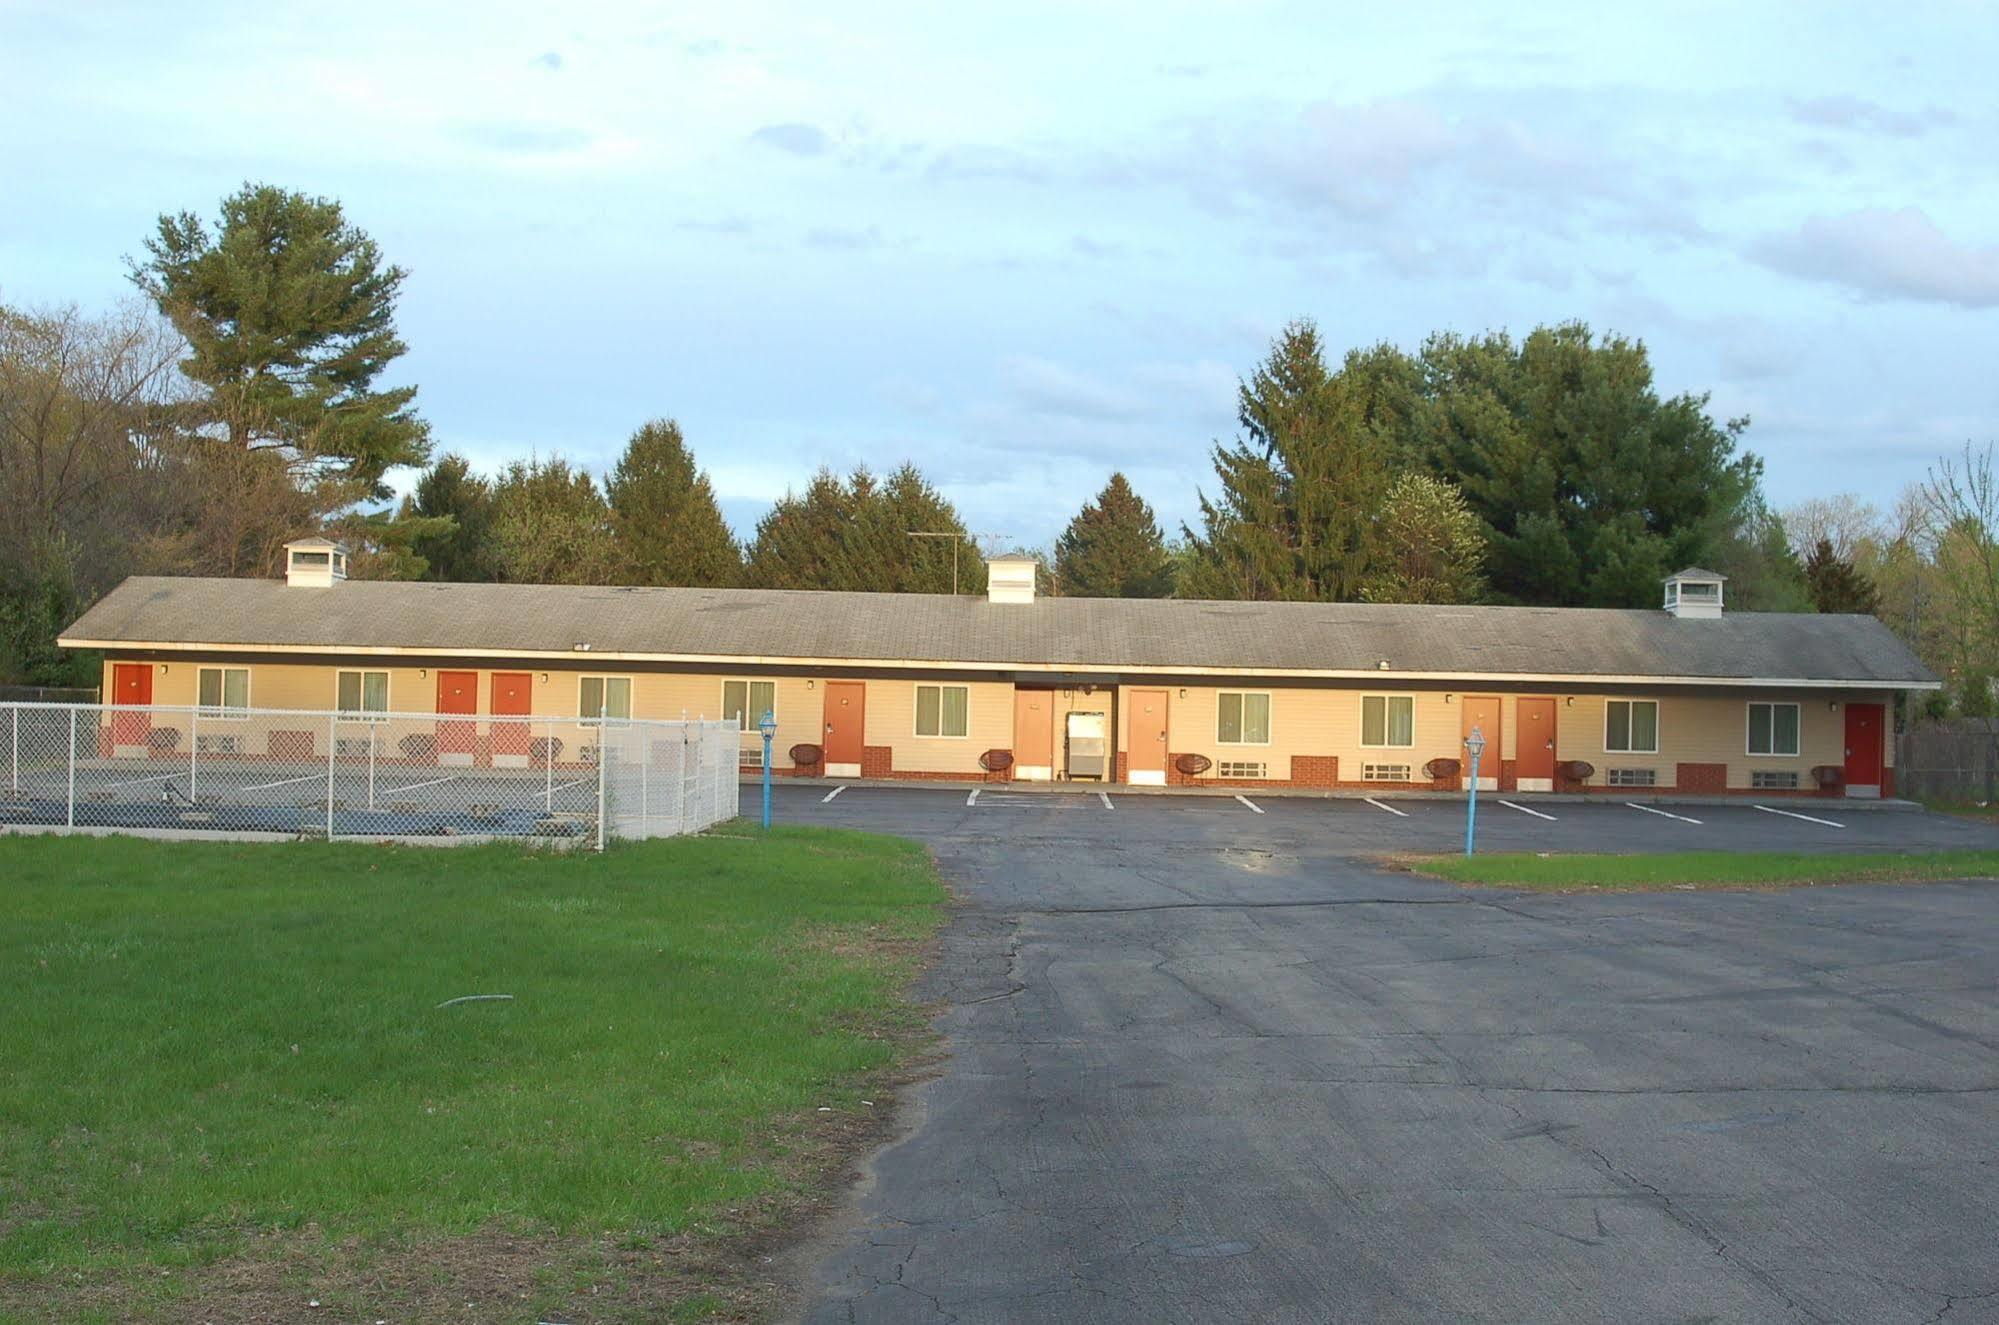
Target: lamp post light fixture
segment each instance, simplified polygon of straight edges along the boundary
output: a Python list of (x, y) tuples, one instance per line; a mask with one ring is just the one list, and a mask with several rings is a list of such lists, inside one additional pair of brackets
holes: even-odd
[(1479, 726), (1474, 726), (1465, 741), (1470, 763), (1470, 771), (1465, 844), (1465, 854), (1469, 857), (1475, 853), (1475, 832), (1477, 797), (1481, 759), (1487, 743)]
[(762, 774), (762, 828), (769, 830), (772, 820), (772, 777), (771, 760), (773, 739), (777, 729), (777, 723), (772, 711), (766, 710), (758, 723), (763, 745)]

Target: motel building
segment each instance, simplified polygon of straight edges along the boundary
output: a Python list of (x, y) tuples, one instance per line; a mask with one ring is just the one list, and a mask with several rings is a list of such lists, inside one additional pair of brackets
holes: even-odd
[[(132, 577), (67, 629), (62, 645), (103, 651), (106, 702), (198, 710), (206, 723), (235, 709), (438, 715), (439, 738), (421, 751), (436, 763), (500, 768), (589, 761), (594, 724), (622, 719), (724, 718), (740, 725), (743, 768), (761, 768), (760, 715), (775, 713), (774, 774), (804, 777), (1287, 788), (1365, 794), (1464, 787), (1466, 737), (1476, 726), (1487, 741), (1480, 788), (1512, 793), (1893, 796), (1893, 698), (1939, 684), (1896, 637), (1872, 617), (1726, 612), (1724, 576), (1692, 567), (1667, 577), (1659, 610), (1052, 598), (1036, 596), (1034, 561), (995, 559), (982, 596), (349, 581), (342, 545), (307, 538), (288, 545), (284, 580)], [(291, 730), (261, 722), (240, 739), (286, 748), (218, 747), (243, 760), (325, 757), (311, 722)], [(102, 758), (144, 757), (165, 714), (120, 713), (100, 734)], [(533, 745), (506, 739), (523, 714), (548, 719), (568, 735)]]

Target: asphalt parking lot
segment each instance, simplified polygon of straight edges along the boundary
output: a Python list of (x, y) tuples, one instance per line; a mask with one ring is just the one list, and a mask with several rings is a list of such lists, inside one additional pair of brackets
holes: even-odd
[[(1458, 806), (1410, 801), (1400, 815), (1357, 801), (1030, 794), (940, 789), (793, 787), (778, 791), (781, 819), (900, 831), (929, 841), (963, 902), (923, 992), (939, 1000), (950, 1054), (940, 1076), (915, 1090), (904, 1138), (884, 1152), (812, 1278), (808, 1321), (1985, 1321), (1999, 1311), (1999, 883), (1561, 896), (1458, 889), (1372, 866), (1380, 851), (1449, 850), (1463, 832)], [(1698, 824), (1611, 804), (1547, 804), (1548, 819), (1482, 806), (1484, 849), (1632, 851), (1699, 847), (1870, 850), (1999, 845), (1999, 832), (1956, 819), (1809, 803), (1785, 806), (1843, 828), (1733, 806), (1660, 806)]]

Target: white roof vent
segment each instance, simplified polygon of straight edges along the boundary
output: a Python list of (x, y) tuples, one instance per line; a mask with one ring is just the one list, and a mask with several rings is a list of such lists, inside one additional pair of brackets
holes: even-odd
[(1723, 585), (1728, 576), (1698, 567), (1688, 567), (1664, 578), (1664, 610), (1678, 618), (1719, 618), (1723, 612)]
[(1034, 559), (1026, 557), (1000, 557), (988, 561), (988, 596), (991, 603), (1021, 604), (1034, 602), (1038, 564)]
[(329, 587), (346, 578), (349, 549), (342, 543), (316, 536), (292, 541), (284, 545), (286, 557), (286, 581), (289, 587)]

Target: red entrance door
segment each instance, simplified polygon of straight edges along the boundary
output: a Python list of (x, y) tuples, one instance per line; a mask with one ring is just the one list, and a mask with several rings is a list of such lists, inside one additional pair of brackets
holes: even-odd
[[(477, 714), (477, 673), (468, 671), (439, 671), (437, 675), (437, 692), (436, 711), (440, 714)], [(476, 750), (476, 723), (468, 721), (441, 721), (438, 725), (438, 759), (440, 764), (467, 765), (473, 763)]]
[(1557, 757), (1555, 699), (1521, 697), (1516, 705), (1516, 788), (1523, 792), (1552, 792), (1554, 788), (1554, 770)]
[(1053, 779), (1054, 691), (1021, 689), (1015, 691), (1014, 766), (1015, 775), (1023, 780), (1046, 781)]
[(829, 681), (826, 686), (824, 706), (824, 748), (825, 774), (830, 777), (861, 777), (865, 735), (865, 686), (863, 682)]
[(1844, 778), (1848, 796), (1878, 797), (1882, 790), (1884, 707), (1879, 704), (1851, 704), (1846, 705)]
[[(524, 673), (493, 673), (491, 680), (491, 697), (490, 712), (496, 719), (503, 716), (525, 716), (531, 713), (531, 675)], [(526, 767), (529, 761), (530, 745), (530, 724), (523, 722), (495, 722), (491, 726), (490, 748), (493, 766), (498, 767)]]
[[(116, 711), (111, 718), (110, 745), (113, 756), (143, 758), (149, 754), (150, 715), (144, 711), (134, 712)], [(152, 667), (146, 664), (113, 664), (112, 703), (119, 705), (149, 706), (152, 702)]]

